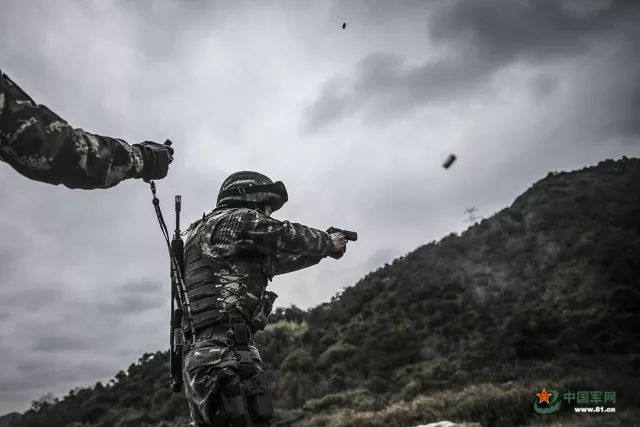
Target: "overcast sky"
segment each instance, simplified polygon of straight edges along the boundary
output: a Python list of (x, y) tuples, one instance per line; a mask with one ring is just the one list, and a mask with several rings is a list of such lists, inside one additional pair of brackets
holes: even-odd
[[(275, 306), (296, 305), (306, 308), (322, 303), (369, 272), (418, 246), (465, 229), (464, 209), (475, 205), (487, 217), (506, 206), (548, 171), (571, 170), (609, 158), (640, 155), (640, 63), (638, 6), (634, 1), (405, 1), (227, 2), (163, 0), (149, 1), (41, 1), (3, 0), (0, 16), (0, 66), (38, 102), (46, 105), (78, 128), (135, 142), (172, 138), (177, 153), (168, 178), (157, 183), (166, 216), (171, 217), (173, 194), (182, 194), (184, 224), (213, 209), (219, 185), (228, 174), (240, 170), (257, 170), (286, 183), (291, 201), (274, 216), (325, 229), (332, 225), (357, 230), (360, 238), (340, 261), (328, 259), (310, 270), (276, 278), (272, 287), (280, 296)], [(71, 190), (27, 180), (4, 163), (0, 166), (0, 413), (26, 410), (31, 401), (50, 391), (61, 397), (74, 387), (103, 382), (147, 352), (167, 349), (169, 289), (166, 253), (146, 185), (135, 179), (108, 190)], [(440, 166), (450, 152), (459, 158), (448, 171)]]

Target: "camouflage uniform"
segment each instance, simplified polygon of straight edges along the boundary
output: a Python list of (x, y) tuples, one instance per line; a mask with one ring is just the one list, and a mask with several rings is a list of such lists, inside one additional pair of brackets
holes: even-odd
[(79, 129), (74, 129), (65, 121), (45, 106), (36, 104), (32, 99), (4, 74), (0, 70), (0, 160), (5, 161), (21, 174), (32, 179), (53, 184), (62, 184), (70, 188), (80, 188), (87, 189), (112, 187), (124, 179), (146, 177), (144, 147), (129, 145), (123, 140), (92, 134)]
[(268, 283), (275, 275), (290, 272), (317, 264), (323, 258), (330, 254), (332, 246), (331, 237), (325, 232), (294, 223), (273, 219), (258, 210), (242, 207), (219, 207), (186, 230), (184, 276), (195, 332), (194, 345), (185, 357), (183, 379), (194, 426), (267, 426), (273, 414), (259, 352), (254, 345), (253, 333), (264, 328), (276, 294), (266, 290)]

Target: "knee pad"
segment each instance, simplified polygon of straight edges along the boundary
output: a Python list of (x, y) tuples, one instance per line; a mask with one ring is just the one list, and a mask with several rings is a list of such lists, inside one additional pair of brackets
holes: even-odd
[(258, 420), (267, 420), (273, 418), (274, 413), (272, 399), (270, 393), (266, 393), (247, 397), (248, 408), (252, 419), (257, 421)]
[(227, 382), (221, 389), (221, 393), (220, 394), (224, 411), (221, 415), (225, 417), (231, 426), (236, 427), (251, 427), (251, 422), (250, 415), (244, 388), (240, 381), (238, 376), (236, 375)]
[(252, 420), (267, 420), (273, 418), (273, 406), (271, 394), (266, 386), (266, 376), (264, 373), (260, 373), (245, 381), (244, 382), (248, 407)]

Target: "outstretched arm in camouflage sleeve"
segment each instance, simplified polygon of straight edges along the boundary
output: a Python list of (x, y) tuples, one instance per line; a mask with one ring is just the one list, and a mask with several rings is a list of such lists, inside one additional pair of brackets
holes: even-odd
[(150, 142), (131, 146), (123, 140), (92, 134), (79, 129), (75, 129), (45, 106), (37, 104), (11, 80), (0, 71), (0, 160), (7, 162), (21, 174), (32, 179), (53, 184), (63, 184), (70, 188), (109, 188), (128, 178), (158, 179), (166, 176), (173, 152), (170, 147)]
[[(274, 271), (274, 275), (284, 274), (306, 268), (314, 265), (320, 262), (323, 257), (303, 255), (294, 255), (284, 253), (276, 255), (273, 262)], [(332, 247), (329, 256), (339, 260), (346, 251), (346, 237), (339, 233), (331, 233), (329, 235), (332, 240)]]
[(315, 257), (300, 255), (278, 254), (273, 261), (274, 275), (279, 275), (289, 273), (318, 264), (322, 259), (322, 257)]
[(318, 261), (330, 254), (334, 246), (330, 235), (323, 231), (308, 227), (300, 224), (277, 220), (267, 216), (258, 210), (246, 209), (241, 209), (243, 218), (241, 222), (243, 227), (234, 245), (238, 250), (257, 251), (267, 256), (290, 255), (299, 255), (312, 258), (318, 258)]

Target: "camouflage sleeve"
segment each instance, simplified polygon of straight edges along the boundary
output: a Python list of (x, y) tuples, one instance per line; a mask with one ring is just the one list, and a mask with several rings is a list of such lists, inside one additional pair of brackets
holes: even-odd
[(234, 244), (237, 250), (244, 250), (257, 251), (268, 256), (287, 255), (299, 255), (308, 257), (323, 258), (328, 255), (332, 245), (331, 238), (326, 232), (288, 221), (280, 221), (265, 215), (260, 211), (248, 209), (243, 209), (242, 227)]
[(45, 106), (36, 104), (32, 99), (4, 74), (0, 70), (0, 160), (5, 161), (21, 174), (32, 179), (53, 184), (62, 184), (70, 188), (82, 188), (86, 189), (111, 187), (128, 178), (139, 177), (143, 167), (143, 160), (139, 149), (131, 146), (122, 140), (92, 134), (79, 129), (75, 129)]
[(318, 264), (322, 259), (322, 257), (317, 257), (298, 255), (279, 254), (275, 257), (273, 265), (275, 275), (279, 275), (288, 273), (309, 267)]

